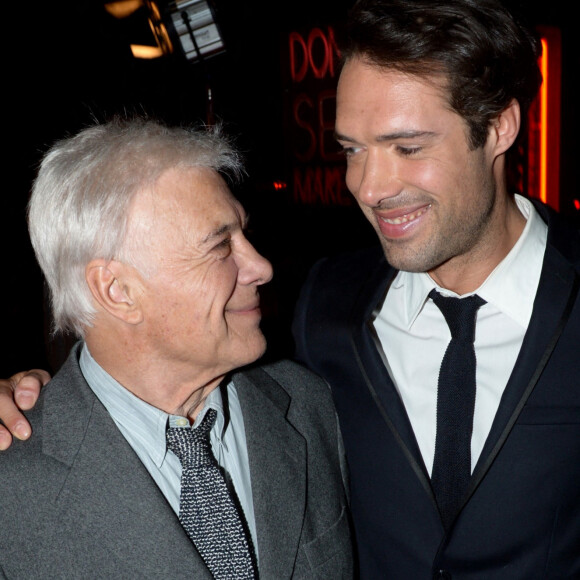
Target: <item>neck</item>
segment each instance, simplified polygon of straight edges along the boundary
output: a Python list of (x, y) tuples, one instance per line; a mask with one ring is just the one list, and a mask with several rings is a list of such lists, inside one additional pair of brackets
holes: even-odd
[(518, 208), (514, 196), (502, 196), (503, 201), (496, 206), (489, 228), (471, 251), (463, 255), (454, 257), (436, 268), (428, 272), (432, 279), (440, 286), (461, 295), (476, 291), (485, 281), (490, 274), (508, 254), (517, 242), (525, 227), (526, 220)]
[(108, 333), (107, 340), (103, 340), (97, 327), (93, 327), (87, 334), (85, 339), (89, 350), (95, 361), (110, 375), (125, 388), (144, 401), (166, 413), (188, 417), (192, 422), (203, 408), (207, 397), (223, 380), (225, 373), (218, 374), (217, 369), (193, 369), (190, 364), (163, 360), (156, 354), (145, 348), (135, 348), (135, 341), (111, 340), (112, 335)]

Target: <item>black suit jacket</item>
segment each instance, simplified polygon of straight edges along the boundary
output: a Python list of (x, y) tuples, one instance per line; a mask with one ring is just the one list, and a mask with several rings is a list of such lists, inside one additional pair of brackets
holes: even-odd
[(530, 325), (459, 514), (448, 532), (444, 532), (430, 483), (407, 413), (382, 361), (371, 322), (374, 308), (380, 305), (396, 272), (386, 262), (380, 247), (316, 263), (304, 287), (297, 306), (294, 329), (298, 359), (330, 381), (339, 415), (351, 474), (351, 503), (363, 579), (421, 579), (441, 576), (465, 579), (491, 579), (580, 578), (580, 300), (578, 296), (580, 264), (580, 234), (560, 223), (558, 216), (543, 206), (537, 207), (549, 226), (549, 238)]

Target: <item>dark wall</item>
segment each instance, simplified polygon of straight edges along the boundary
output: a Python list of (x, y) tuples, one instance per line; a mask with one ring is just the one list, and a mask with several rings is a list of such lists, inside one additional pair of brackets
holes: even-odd
[[(292, 354), (288, 329), (296, 294), (309, 266), (319, 256), (374, 242), (373, 234), (354, 206), (294, 204), (290, 191), (273, 189), (273, 181), (290, 182), (292, 162), (287, 142), (288, 92), (287, 33), (343, 23), (350, 0), (304, 0), (277, 2), (270, 0), (215, 0), (216, 13), (226, 44), (226, 53), (208, 60), (205, 66), (191, 64), (178, 56), (150, 61), (137, 61), (130, 53), (127, 27), (107, 14), (99, 0), (66, 0), (51, 4), (35, 0), (8, 17), (21, 25), (9, 50), (5, 81), (8, 103), (5, 110), (9, 131), (4, 148), (8, 151), (2, 200), (0, 229), (6, 258), (1, 281), (3, 352), (0, 356), (0, 377), (34, 366), (51, 367), (46, 352), (46, 309), (42, 280), (29, 245), (25, 222), (25, 208), (30, 187), (41, 152), (56, 139), (85, 125), (94, 117), (103, 118), (122, 110), (146, 112), (172, 122), (193, 123), (207, 118), (206, 85), (212, 86), (213, 111), (238, 138), (238, 144), (246, 154), (249, 177), (237, 193), (252, 215), (255, 246), (273, 262), (277, 275), (264, 293), (265, 328), (270, 344), (269, 357)], [(559, 26), (563, 37), (561, 212), (574, 215), (573, 200), (580, 197), (573, 180), (572, 164), (577, 156), (576, 135), (579, 129), (576, 77), (580, 62), (573, 19), (559, 0), (545, 8), (539, 3), (525, 3), (534, 22)]]

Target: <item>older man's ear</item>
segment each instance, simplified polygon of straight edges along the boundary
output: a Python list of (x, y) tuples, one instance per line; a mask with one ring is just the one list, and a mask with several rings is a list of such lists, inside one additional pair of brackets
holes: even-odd
[(100, 308), (112, 316), (129, 324), (139, 324), (143, 319), (143, 314), (140, 303), (136, 297), (141, 287), (140, 281), (136, 271), (122, 263), (115, 261), (109, 261), (98, 259), (90, 262), (87, 266), (85, 272), (86, 281), (95, 301)]

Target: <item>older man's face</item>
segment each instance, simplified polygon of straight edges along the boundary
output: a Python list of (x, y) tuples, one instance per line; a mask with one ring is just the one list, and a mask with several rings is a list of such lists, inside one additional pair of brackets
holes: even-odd
[(189, 372), (210, 378), (254, 361), (263, 354), (266, 344), (259, 327), (260, 315), (258, 287), (272, 278), (271, 264), (257, 252), (244, 235), (245, 213), (220, 176), (211, 170), (201, 169), (174, 169), (165, 173), (150, 191), (141, 192), (135, 199), (129, 223), (129, 236), (138, 243), (137, 258), (150, 273), (144, 277), (141, 301), (145, 308), (145, 330), (160, 363), (171, 365), (172, 372), (183, 370), (185, 381)]

